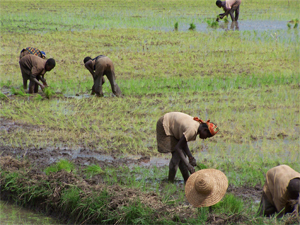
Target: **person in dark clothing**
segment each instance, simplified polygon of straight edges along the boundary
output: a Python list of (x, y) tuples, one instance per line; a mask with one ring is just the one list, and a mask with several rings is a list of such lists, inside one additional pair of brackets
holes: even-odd
[[(19, 62), (20, 68), (22, 73), (23, 81), (23, 86), (24, 90), (27, 89), (27, 81), (30, 80), (29, 87), (29, 93), (37, 93), (38, 91), (38, 86), (39, 86), (43, 89), (48, 85), (44, 76), (47, 71), (51, 71), (55, 66), (56, 65), (55, 60), (51, 58), (47, 60), (41, 58), (35, 55), (29, 54), (28, 54), (21, 58)], [(42, 83), (40, 81), (41, 79)]]
[(103, 76), (106, 75), (111, 85), (112, 92), (118, 97), (121, 96), (121, 91), (115, 80), (116, 80), (114, 69), (114, 66), (112, 60), (106, 56), (102, 55), (100, 55), (93, 59), (90, 57), (85, 57), (84, 60), (84, 64), (87, 70), (89, 70), (92, 76), (93, 76), (94, 84), (92, 88), (92, 95), (95, 94), (100, 97), (103, 97), (102, 84), (105, 82)]
[[(230, 14), (232, 22), (233, 21), (238, 21), (239, 14), (239, 10), (241, 2), (241, 0), (229, 0), (223, 1), (217, 0), (216, 3), (216, 4), (219, 8), (223, 8), (224, 12), (224, 13), (218, 15), (217, 21), (219, 21), (219, 19), (222, 19), (229, 14)], [(233, 14), (235, 11), (235, 17)]]

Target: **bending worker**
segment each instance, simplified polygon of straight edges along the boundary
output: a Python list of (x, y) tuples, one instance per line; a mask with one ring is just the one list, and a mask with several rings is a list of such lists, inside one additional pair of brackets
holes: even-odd
[[(229, 14), (230, 14), (232, 22), (233, 21), (238, 21), (239, 13), (239, 9), (241, 2), (241, 0), (229, 0), (223, 1), (217, 0), (216, 3), (216, 4), (219, 8), (223, 8), (224, 12), (224, 13), (218, 15), (217, 21), (219, 21), (219, 17), (221, 19)], [(235, 17), (233, 14), (235, 11)]]
[[(194, 173), (195, 171), (194, 166), (196, 166), (196, 160), (192, 155), (190, 151), (187, 143), (190, 141), (195, 141), (198, 134), (201, 139), (209, 138), (213, 136), (217, 133), (219, 129), (216, 125), (209, 121), (205, 122), (197, 117), (193, 117), (184, 113), (180, 112), (170, 112), (161, 117), (157, 122), (156, 129), (157, 140), (158, 150), (161, 153), (172, 153), (172, 157), (169, 164), (169, 175), (168, 179), (170, 182), (174, 182), (175, 177), (178, 167), (179, 167), (185, 183), (189, 177), (189, 173)], [(189, 162), (187, 161), (186, 156), (189, 158)]]
[(121, 95), (121, 91), (119, 87), (115, 81), (116, 80), (115, 75), (113, 61), (112, 63), (111, 59), (103, 55), (100, 55), (93, 59), (90, 57), (86, 57), (84, 58), (84, 62), (86, 69), (88, 69), (93, 77), (94, 83), (93, 87), (92, 88), (92, 95), (95, 94), (100, 97), (103, 97), (102, 85), (104, 81), (103, 75), (106, 75), (111, 85), (112, 92), (118, 97)]
[(266, 177), (266, 181), (263, 187), (263, 191), (259, 209), (258, 213), (261, 217), (261, 215), (270, 216), (276, 213), (278, 214), (278, 217), (282, 217), (284, 214), (295, 212), (296, 214), (299, 209), (300, 199), (299, 195), (300, 191), (300, 173), (295, 171), (290, 167), (286, 165), (279, 165), (267, 171)]
[[(43, 89), (48, 85), (44, 76), (47, 71), (51, 71), (55, 66), (56, 64), (54, 59), (53, 58), (49, 58), (48, 60), (43, 59), (35, 55), (31, 54), (27, 54), (20, 59), (19, 63), (22, 74), (23, 80), (23, 86), (24, 90), (27, 89), (27, 81), (30, 80), (29, 87), (29, 93), (37, 93), (38, 91), (38, 86), (39, 86)], [(42, 83), (40, 81), (41, 79)]]

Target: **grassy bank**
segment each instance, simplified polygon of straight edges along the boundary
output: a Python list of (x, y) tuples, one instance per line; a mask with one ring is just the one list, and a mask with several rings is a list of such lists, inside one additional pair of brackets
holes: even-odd
[[(145, 186), (144, 179), (138, 181), (134, 179), (126, 180), (130, 182), (122, 183), (123, 179), (118, 176), (118, 179), (108, 174), (110, 169), (106, 168), (100, 169), (96, 166), (91, 166), (83, 168), (77, 168), (68, 161), (62, 160), (41, 172), (35, 168), (29, 168), (27, 161), (19, 161), (9, 157), (3, 157), (0, 159), (1, 169), (1, 196), (5, 195), (6, 198), (11, 198), (20, 205), (28, 205), (49, 215), (54, 215), (64, 223), (87, 224), (196, 224), (200, 224), (213, 222), (217, 218), (218, 222), (231, 223), (241, 222), (245, 224), (269, 224), (290, 222), (294, 220), (290, 217), (285, 217), (278, 221), (275, 219), (264, 219), (256, 216), (253, 208), (254, 202), (245, 201), (231, 194), (227, 194), (222, 201), (217, 204), (210, 209), (206, 208), (196, 209), (189, 206), (185, 205), (184, 197), (174, 184), (169, 184), (165, 187), (169, 191), (149, 191), (147, 188), (141, 191), (141, 187)], [(100, 184), (90, 184), (101, 177), (104, 178), (104, 182)], [(117, 179), (119, 183), (114, 183)], [(179, 194), (179, 197), (173, 198)]]

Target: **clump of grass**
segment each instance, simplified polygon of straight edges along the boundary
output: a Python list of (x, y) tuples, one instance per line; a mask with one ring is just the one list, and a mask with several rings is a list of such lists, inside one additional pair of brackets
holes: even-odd
[(213, 28), (217, 28), (219, 25), (220, 24), (216, 21), (212, 19), (207, 19), (206, 21), (209, 27)]
[(179, 25), (177, 21), (174, 26), (174, 28), (177, 32), (178, 28)]
[(196, 29), (196, 25), (194, 23), (190, 23), (189, 31), (190, 30), (195, 30)]
[(66, 172), (71, 172), (75, 167), (73, 163), (69, 162), (68, 160), (62, 159), (54, 165), (52, 165), (46, 168), (44, 171), (48, 176), (50, 172), (57, 172), (63, 170), (68, 171)]
[(296, 19), (293, 19), (287, 23), (288, 28), (291, 28), (292, 26), (292, 24), (294, 24), (293, 28), (297, 28), (298, 26), (299, 21), (296, 17)]
[(100, 166), (98, 165), (93, 164), (93, 165), (88, 166), (85, 170), (86, 174), (90, 177), (91, 177), (98, 174), (104, 173), (104, 172)]
[(242, 200), (236, 197), (232, 194), (228, 194), (223, 198), (224, 199), (216, 204), (217, 205), (212, 206), (212, 209), (218, 213), (223, 213), (229, 215), (240, 213), (244, 209), (244, 205)]
[(228, 17), (226, 15), (223, 19), (225, 23), (228, 23), (229, 21)]
[[(61, 199), (61, 208), (65, 209), (72, 209), (76, 208), (77, 205), (80, 199), (80, 189), (76, 187), (72, 187), (68, 189), (67, 189), (62, 192)], [(65, 210), (67, 211), (69, 210)]]
[(47, 87), (44, 89), (44, 93), (46, 97), (46, 98), (50, 99), (55, 93), (55, 91), (49, 87)]
[(0, 91), (0, 99), (3, 100), (7, 100), (9, 98), (7, 96)]
[(37, 94), (34, 99), (38, 101), (44, 100), (43, 99), (43, 97), (39, 94)]
[(16, 90), (13, 86), (11, 89), (11, 93), (14, 95), (26, 96), (29, 95), (25, 93), (23, 88), (17, 89)]

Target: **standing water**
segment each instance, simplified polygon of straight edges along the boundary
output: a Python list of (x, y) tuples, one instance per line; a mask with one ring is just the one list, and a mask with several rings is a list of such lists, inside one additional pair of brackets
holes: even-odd
[(30, 210), (25, 209), (19, 206), (14, 205), (3, 201), (0, 201), (0, 224), (12, 225), (27, 224), (43, 224), (47, 225), (54, 224), (58, 224), (58, 222), (53, 219), (42, 214), (35, 213)]

